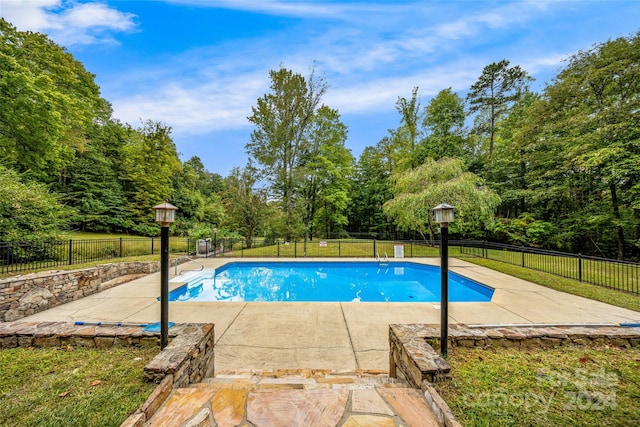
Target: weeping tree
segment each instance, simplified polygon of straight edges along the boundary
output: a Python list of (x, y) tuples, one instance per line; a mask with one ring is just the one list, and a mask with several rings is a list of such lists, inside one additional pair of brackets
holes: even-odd
[(420, 166), (391, 176), (393, 198), (384, 204), (383, 209), (386, 215), (394, 220), (400, 229), (407, 231), (418, 231), (426, 241), (426, 233), (433, 241), (433, 229), (432, 208), (444, 202), (456, 207), (456, 222), (450, 226), (456, 231), (465, 235), (481, 230), (492, 223), (495, 209), (501, 201), (498, 195), (485, 186), (481, 178), (474, 174), (464, 170), (463, 161), (457, 158), (444, 158), (437, 161), (428, 159)]

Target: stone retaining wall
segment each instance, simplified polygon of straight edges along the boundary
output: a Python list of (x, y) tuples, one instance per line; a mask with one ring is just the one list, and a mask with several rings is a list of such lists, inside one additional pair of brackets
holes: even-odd
[[(186, 387), (189, 383), (197, 383), (214, 374), (214, 324), (177, 324), (169, 329), (170, 343), (144, 367), (144, 376), (147, 380), (160, 383), (142, 407), (129, 417), (124, 425), (142, 425), (137, 422), (149, 420), (174, 388)], [(141, 327), (129, 327), (76, 325), (72, 323), (60, 322), (0, 322), (0, 350), (19, 347), (62, 347), (71, 346), (103, 349), (113, 347), (160, 347), (160, 337), (158, 333), (147, 332)]]
[[(0, 322), (0, 350), (21, 347), (64, 347), (68, 346), (104, 349), (114, 347), (160, 347), (160, 335), (155, 332), (148, 332), (139, 326), (103, 326), (81, 325), (65, 322)], [(170, 376), (175, 387), (183, 387), (189, 384), (198, 382), (214, 373), (214, 324), (178, 324), (169, 328), (170, 343), (144, 367), (144, 376), (148, 381), (161, 382), (166, 376)]]
[[(131, 280), (159, 271), (160, 263), (156, 262), (132, 262), (108, 264), (87, 268), (65, 271), (48, 271), (0, 279), (0, 322), (11, 322), (68, 302), (74, 301)], [(187, 258), (178, 260), (183, 263)]]
[[(449, 348), (462, 347), (504, 347), (521, 349), (536, 348), (552, 348), (565, 345), (608, 345), (625, 348), (640, 346), (640, 327), (578, 326), (543, 326), (480, 328), (458, 324), (449, 326)], [(390, 367), (389, 372), (391, 377), (402, 379), (415, 388), (421, 389), (442, 426), (460, 426), (448, 406), (440, 397), (432, 386), (433, 383), (450, 374), (450, 367), (434, 348), (432, 344), (439, 349), (440, 325), (410, 324), (390, 325), (389, 333), (390, 353)]]
[(204, 378), (213, 376), (214, 370), (214, 324), (183, 324), (174, 326), (179, 328), (172, 334), (176, 334), (166, 348), (147, 364), (144, 369), (144, 375), (147, 380), (159, 383), (167, 376), (171, 376), (173, 387), (179, 388), (184, 387), (192, 383), (198, 383)]

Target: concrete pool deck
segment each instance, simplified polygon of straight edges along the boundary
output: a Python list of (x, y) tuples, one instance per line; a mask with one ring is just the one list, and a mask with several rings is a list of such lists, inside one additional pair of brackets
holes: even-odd
[[(410, 323), (440, 324), (439, 303), (374, 303), (352, 302), (335, 303), (213, 302), (170, 302), (169, 319), (173, 322), (215, 323), (215, 372), (262, 371), (285, 369), (319, 369), (341, 371), (389, 371), (389, 324)], [(480, 303), (449, 303), (449, 323), (480, 324), (565, 324), (569, 323), (590, 324), (640, 323), (640, 313), (553, 290), (457, 259), (449, 260), (450, 270), (494, 288), (493, 301)], [(64, 321), (154, 323), (160, 320), (160, 305), (157, 299), (160, 292), (160, 273), (155, 273), (96, 294), (25, 318), (19, 321)], [(197, 260), (209, 270), (232, 261), (255, 261), (255, 259), (206, 258)], [(438, 266), (438, 258), (411, 258), (404, 260)], [(182, 272), (200, 267), (196, 262), (179, 265)], [(262, 260), (302, 261), (329, 260), (308, 258), (286, 259), (262, 259)], [(174, 281), (169, 283), (171, 291), (183, 283)], [(330, 260), (355, 261), (360, 260), (340, 258)], [(170, 279), (175, 274), (172, 267)]]

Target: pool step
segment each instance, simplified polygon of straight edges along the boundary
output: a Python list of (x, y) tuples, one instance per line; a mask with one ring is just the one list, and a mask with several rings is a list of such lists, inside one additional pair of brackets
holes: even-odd
[(381, 373), (347, 373), (323, 371), (275, 371), (268, 375), (259, 375), (249, 372), (237, 372), (221, 374), (189, 387), (175, 390), (145, 426), (256, 426), (361, 426), (439, 426), (438, 422), (425, 401), (421, 392)]
[(174, 283), (186, 283), (191, 281), (203, 275), (202, 271), (198, 270), (194, 270), (192, 271), (187, 271), (176, 276), (169, 280), (169, 282)]

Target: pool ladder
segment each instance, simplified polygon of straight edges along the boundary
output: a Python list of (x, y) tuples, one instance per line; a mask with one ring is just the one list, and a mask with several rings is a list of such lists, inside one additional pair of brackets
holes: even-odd
[(389, 262), (387, 253), (385, 251), (384, 256), (381, 260), (379, 253), (376, 253), (376, 259), (378, 262), (378, 266), (379, 268), (384, 267), (388, 267), (388, 264)]

